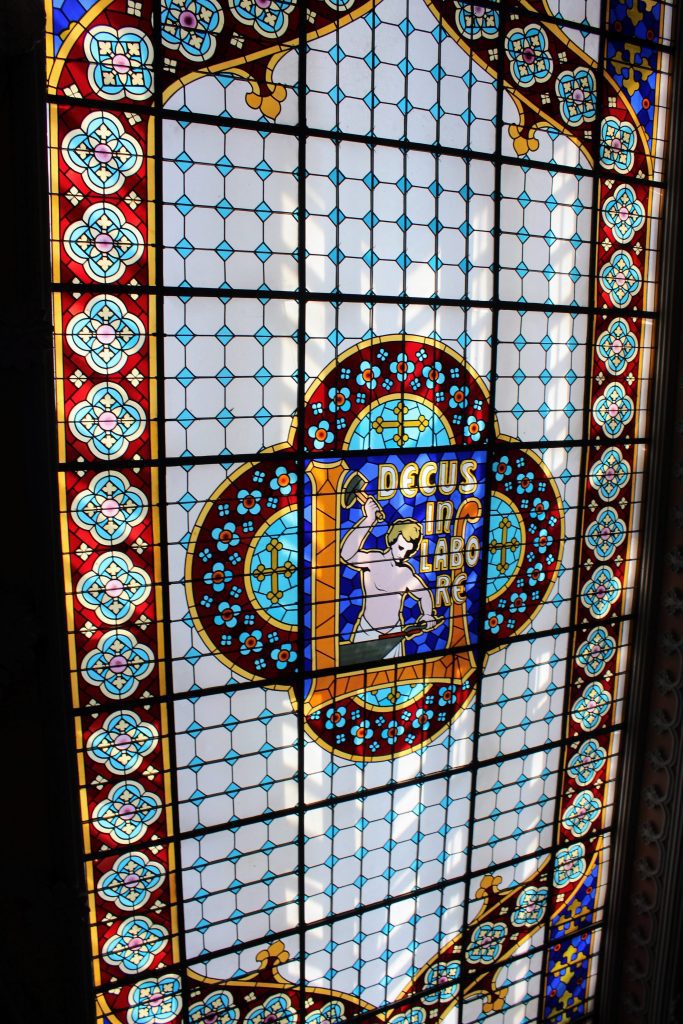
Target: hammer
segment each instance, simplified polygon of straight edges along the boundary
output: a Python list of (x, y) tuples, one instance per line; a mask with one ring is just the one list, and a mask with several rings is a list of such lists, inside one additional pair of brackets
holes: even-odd
[[(356, 502), (363, 507), (369, 496), (366, 491), (365, 488), (369, 481), (363, 474), (358, 471), (351, 471), (346, 478), (342, 487), (341, 494), (341, 499), (342, 507), (346, 509), (350, 508)], [(377, 520), (381, 521), (385, 520), (385, 513), (380, 509), (377, 516)]]

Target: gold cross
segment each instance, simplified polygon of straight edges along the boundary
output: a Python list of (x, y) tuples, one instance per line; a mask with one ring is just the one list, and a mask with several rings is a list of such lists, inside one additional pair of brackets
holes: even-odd
[(502, 538), (500, 542), (493, 540), (490, 543), (490, 549), (493, 554), (500, 552), (500, 557), (498, 563), (498, 570), (501, 575), (505, 574), (511, 566), (507, 559), (508, 552), (515, 554), (519, 548), (519, 541), (515, 538), (508, 540), (508, 530), (512, 527), (512, 523), (508, 517), (504, 517), (500, 523)]
[(416, 427), (421, 434), (430, 425), (424, 414), (420, 414), (417, 419), (409, 420), (405, 418), (409, 411), (407, 406), (403, 402), (399, 402), (396, 406), (394, 412), (396, 419), (392, 420), (384, 419), (381, 414), (373, 421), (372, 427), (380, 435), (387, 429), (396, 428), (396, 432), (393, 437), (394, 442), (401, 447), (410, 439), (406, 428)]
[(297, 568), (289, 559), (280, 566), (278, 557), (278, 553), (283, 549), (282, 543), (276, 539), (272, 539), (265, 549), (271, 554), (270, 567), (261, 563), (256, 566), (253, 575), (259, 582), (263, 582), (266, 578), (271, 577), (271, 589), (266, 596), (272, 604), (280, 603), (284, 593), (279, 589), (279, 578), (281, 574), (286, 579), (291, 578)]

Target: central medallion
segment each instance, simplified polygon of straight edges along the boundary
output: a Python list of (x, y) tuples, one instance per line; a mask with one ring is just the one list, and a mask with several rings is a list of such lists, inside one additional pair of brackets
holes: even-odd
[(235, 467), (202, 511), (189, 546), (186, 576), (190, 611), (205, 644), (242, 679), (289, 689), (294, 709), (302, 703), (306, 730), (317, 742), (342, 757), (367, 760), (391, 758), (422, 747), (444, 731), (472, 697), (485, 655), (528, 625), (555, 582), (562, 542), (562, 510), (554, 480), (536, 454), (498, 436), (485, 383), (455, 351), (426, 338), (394, 336), (373, 339), (347, 351), (309, 390), (303, 424), (293, 423), (288, 445), (264, 451), (259, 461)]

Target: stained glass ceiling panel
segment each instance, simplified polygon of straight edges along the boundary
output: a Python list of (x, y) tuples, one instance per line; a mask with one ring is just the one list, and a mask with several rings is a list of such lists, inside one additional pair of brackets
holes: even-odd
[(593, 1011), (614, 819), (648, 431), (647, 394), (657, 315), (657, 250), (663, 191), (671, 5), (567, 0), (500, 5), (398, 0), (292, 3), (287, 0), (75, 0), (49, 6), (48, 66), (59, 479), (96, 1015), (100, 1024), (295, 1024), (578, 1021)]

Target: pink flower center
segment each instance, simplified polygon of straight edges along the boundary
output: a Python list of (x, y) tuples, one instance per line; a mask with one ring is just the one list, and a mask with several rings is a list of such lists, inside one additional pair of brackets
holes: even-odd
[(132, 742), (130, 736), (123, 734), (119, 734), (114, 741), (114, 745), (118, 748), (123, 750), (128, 748)]
[(125, 588), (119, 579), (111, 579), (107, 581), (104, 589), (108, 597), (113, 598), (119, 598)]
[(113, 57), (112, 64), (115, 71), (120, 74), (127, 72), (130, 68), (130, 60), (124, 53), (118, 53)]
[(114, 655), (109, 662), (109, 668), (115, 673), (119, 674), (125, 670), (127, 666), (127, 659), (120, 655)]
[(119, 809), (119, 816), (125, 820), (131, 819), (135, 815), (136, 811), (134, 805), (130, 804), (123, 804)]
[(123, 880), (124, 885), (130, 888), (134, 887), (138, 884), (139, 880), (139, 875), (133, 872), (127, 875)]
[(95, 246), (97, 250), (104, 253), (110, 251), (114, 244), (111, 235), (105, 232), (100, 232), (95, 239)]
[(98, 425), (103, 431), (110, 432), (116, 427), (118, 420), (115, 414), (109, 411), (105, 411), (100, 414), (98, 418)]
[(112, 159), (113, 155), (111, 147), (105, 143), (100, 143), (95, 147), (94, 153), (98, 161), (102, 163), (107, 163)]
[(525, 47), (522, 53), (523, 60), (528, 64), (533, 64), (535, 57), (534, 50), (530, 47)]
[(186, 29), (194, 29), (197, 24), (197, 18), (190, 10), (184, 10), (179, 17), (179, 22), (182, 27)]
[(103, 344), (110, 344), (116, 334), (115, 330), (111, 325), (105, 324), (98, 325), (96, 332), (96, 338)]
[(101, 510), (104, 515), (110, 518), (116, 515), (120, 509), (119, 503), (113, 499), (109, 498), (104, 501), (101, 506)]
[(583, 89), (578, 88), (573, 91), (573, 98), (576, 103), (580, 103), (584, 101), (585, 95)]

